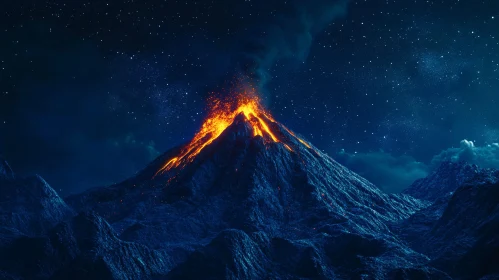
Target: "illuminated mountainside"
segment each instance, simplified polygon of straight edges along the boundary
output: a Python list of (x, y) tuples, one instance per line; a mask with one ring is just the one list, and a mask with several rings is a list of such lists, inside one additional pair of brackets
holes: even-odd
[[(209, 115), (198, 132), (194, 137), (178, 154), (167, 161), (158, 171), (155, 175), (161, 174), (173, 168), (182, 167), (193, 161), (196, 156), (207, 146), (217, 139), (234, 121), (240, 115), (245, 119), (246, 123), (251, 129), (251, 135), (254, 137), (260, 136), (266, 142), (280, 143), (290, 151), (292, 151), (289, 145), (283, 142), (282, 135), (276, 136), (275, 127), (269, 127), (270, 123), (274, 124), (275, 120), (262, 107), (257, 96), (251, 93), (238, 95), (231, 100), (223, 102), (218, 99), (210, 98), (210, 110)], [(286, 129), (293, 137), (307, 147), (311, 148), (306, 142), (296, 136)]]
[(68, 203), (80, 211), (93, 210), (107, 219), (122, 239), (142, 243), (169, 253), (177, 267), (167, 275), (173, 279), (215, 279), (226, 278), (255, 279), (299, 276), (307, 278), (356, 277), (362, 274), (379, 277), (399, 273), (413, 273), (417, 275), (440, 275), (438, 272), (423, 266), (427, 259), (404, 245), (392, 234), (387, 225), (407, 218), (417, 210), (426, 205), (409, 196), (385, 194), (378, 188), (321, 152), (276, 121), (251, 99), (231, 104), (230, 111), (226, 104), (222, 110), (217, 105), (192, 141), (167, 152), (134, 177), (118, 185), (96, 189), (68, 198)]
[[(90, 190), (61, 200), (47, 184), (30, 185), (27, 180), (16, 178), (7, 164), (0, 161), (0, 201), (10, 200), (14, 203), (0, 203), (0, 209), (6, 223), (0, 226), (0, 279), (449, 279), (448, 273), (456, 278), (473, 279), (498, 272), (484, 260), (495, 260), (498, 254), (487, 249), (490, 244), (497, 247), (496, 185), (495, 181), (482, 178), (498, 178), (496, 173), (485, 172), (471, 185), (463, 185), (476, 169), (465, 167), (443, 167), (424, 180), (416, 182), (407, 192), (411, 194), (386, 194), (366, 180), (344, 167), (278, 122), (258, 104), (258, 99), (245, 95), (232, 100), (212, 100), (210, 113), (199, 131), (192, 140), (163, 154), (135, 176), (119, 184)], [(37, 230), (24, 227), (19, 221), (33, 221), (47, 225)], [(467, 265), (471, 258), (480, 262)], [(41, 200), (41, 208), (32, 208)], [(479, 217), (474, 223), (468, 222), (473, 217)], [(454, 269), (457, 262), (463, 269)]]

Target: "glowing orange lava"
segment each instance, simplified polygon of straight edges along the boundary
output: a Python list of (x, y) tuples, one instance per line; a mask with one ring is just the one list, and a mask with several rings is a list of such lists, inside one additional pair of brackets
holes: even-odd
[[(156, 172), (155, 176), (177, 167), (182, 166), (190, 162), (207, 146), (220, 136), (225, 129), (233, 123), (235, 117), (242, 113), (246, 118), (253, 129), (253, 136), (260, 136), (267, 139), (265, 140), (283, 144), (288, 151), (293, 151), (290, 146), (283, 142), (282, 143), (266, 122), (276, 122), (263, 108), (260, 104), (259, 98), (254, 94), (246, 92), (237, 96), (235, 99), (228, 102), (213, 98), (209, 100), (210, 106), (210, 111), (200, 130), (196, 134), (192, 140), (180, 151), (178, 155), (170, 159)], [(289, 130), (285, 128), (289, 133), (307, 147), (312, 148), (306, 142), (299, 138)]]

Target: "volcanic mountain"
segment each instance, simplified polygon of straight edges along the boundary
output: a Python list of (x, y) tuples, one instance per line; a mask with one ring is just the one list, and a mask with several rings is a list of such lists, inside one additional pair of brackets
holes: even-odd
[[(66, 204), (79, 214), (68, 217), (33, 213), (35, 221), (46, 221), (57, 226), (36, 234), (19, 234), (8, 231), (8, 238), (0, 233), (0, 275), (8, 279), (65, 279), (69, 278), (84, 279), (449, 279), (448, 275), (435, 267), (447, 268), (433, 264), (422, 248), (412, 249), (402, 237), (413, 236), (414, 230), (402, 231), (401, 226), (411, 228), (410, 217), (432, 205), (432, 201), (416, 198), (407, 194), (387, 194), (363, 178), (339, 164), (297, 134), (278, 122), (259, 105), (258, 99), (251, 95), (242, 95), (228, 101), (212, 100), (210, 113), (197, 134), (187, 143), (166, 152), (133, 177), (119, 184), (92, 189), (59, 202), (57, 209), (65, 209)], [(20, 185), (6, 164), (3, 180), (10, 185)], [(26, 258), (20, 253), (29, 249), (30, 257)], [(25, 201), (25, 192), (21, 192), (19, 202)]]
[(172, 278), (249, 279), (302, 277), (307, 278), (357, 277), (361, 275), (378, 278), (407, 268), (423, 275), (439, 273), (420, 266), (427, 261), (426, 257), (413, 251), (402, 243), (390, 232), (388, 225), (406, 218), (427, 204), (406, 195), (386, 194), (363, 178), (345, 168), (284, 126), (275, 121), (253, 97), (239, 99), (230, 105), (214, 102), (214, 109), (192, 141), (167, 152), (134, 177), (122, 183), (105, 188), (94, 189), (68, 198), (67, 202), (79, 211), (93, 210), (109, 221), (122, 239), (145, 244), (153, 248), (167, 251), (176, 267), (167, 275)]

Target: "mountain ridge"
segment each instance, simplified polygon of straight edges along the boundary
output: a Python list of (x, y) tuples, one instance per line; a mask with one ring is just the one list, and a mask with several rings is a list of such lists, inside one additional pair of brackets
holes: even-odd
[[(62, 279), (75, 276), (78, 271), (86, 271), (76, 279), (88, 277), (107, 279), (406, 279), (450, 279), (459, 275), (476, 276), (494, 275), (497, 271), (486, 265), (477, 269), (464, 265), (461, 272), (451, 267), (470, 258), (495, 258), (494, 251), (480, 256), (483, 245), (495, 241), (494, 226), (498, 216), (489, 209), (496, 201), (486, 195), (495, 191), (494, 171), (479, 173), (477, 167), (443, 166), (425, 179), (416, 182), (405, 194), (387, 194), (360, 176), (341, 165), (271, 118), (258, 119), (250, 114), (237, 114), (232, 122), (215, 139), (209, 134), (166, 152), (134, 176), (120, 183), (87, 191), (61, 199), (64, 204), (50, 203), (47, 208), (67, 205), (70, 215), (54, 216), (32, 211), (26, 216), (35, 221), (48, 217), (47, 228), (40, 229), (35, 235), (23, 234), (37, 231), (14, 224), (0, 227), (0, 268), (0, 274), (10, 278), (23, 277), (38, 279)], [(470, 223), (468, 232), (449, 225), (468, 219), (466, 212), (457, 211), (462, 203), (471, 205), (482, 222)], [(444, 258), (453, 251), (432, 252), (431, 247), (458, 246), (469, 238), (477, 240), (454, 259)], [(14, 192), (14, 203), (34, 198), (43, 201), (44, 193), (29, 188), (29, 192)], [(17, 184), (25, 179), (11, 177), (0, 182), (2, 198), (15, 190), (8, 184)], [(470, 192), (480, 193), (479, 200), (465, 200)], [(457, 238), (449, 241), (445, 228), (451, 228)], [(414, 245), (413, 238), (419, 235), (427, 237)], [(27, 265), (30, 270), (21, 270), (15, 263)], [(39, 185), (55, 193), (45, 181)], [(27, 260), (22, 254), (28, 250), (33, 252)], [(488, 198), (484, 209), (479, 202)], [(469, 175), (476, 180), (460, 180)], [(171, 164), (174, 157), (179, 164), (175, 166)], [(4, 212), (15, 207), (10, 203)], [(427, 186), (436, 187), (428, 192)]]

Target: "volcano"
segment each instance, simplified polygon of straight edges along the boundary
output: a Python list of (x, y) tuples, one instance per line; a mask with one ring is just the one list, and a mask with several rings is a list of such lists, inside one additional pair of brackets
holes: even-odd
[(168, 275), (176, 279), (213, 279), (234, 278), (241, 279), (286, 278), (294, 276), (313, 278), (351, 277), (361, 275), (382, 276), (398, 268), (423, 269), (417, 265), (425, 261), (425, 257), (404, 246), (390, 231), (388, 224), (407, 218), (425, 205), (411, 196), (386, 194), (366, 180), (342, 166), (278, 122), (260, 106), (257, 98), (245, 95), (234, 102), (222, 103), (214, 100), (211, 112), (199, 131), (190, 142), (167, 152), (134, 177), (118, 185), (93, 190), (66, 199), (78, 211), (95, 211), (109, 221), (123, 240), (141, 243), (168, 252), (176, 266)]
[[(431, 209), (433, 201), (404, 194), (387, 194), (360, 176), (344, 167), (300, 136), (276, 121), (253, 94), (244, 94), (227, 101), (211, 100), (211, 109), (204, 123), (190, 142), (169, 150), (128, 180), (111, 186), (95, 188), (62, 200), (53, 197), (66, 212), (80, 214), (46, 215), (41, 212), (29, 212), (35, 221), (55, 226), (32, 235), (25, 227), (23, 232), (8, 230), (0, 235), (0, 276), (30, 279), (327, 279), (451, 279), (445, 266), (433, 265), (426, 248), (421, 250), (409, 245), (414, 239), (406, 240), (416, 232), (426, 209)], [(20, 184), (5, 164), (2, 187)], [(3, 209), (14, 213), (7, 221), (18, 225), (15, 210)], [(411, 219), (415, 214), (421, 217), (411, 225)], [(31, 257), (27, 258), (21, 253), (29, 249)], [(485, 275), (490, 272), (479, 272), (471, 275)], [(440, 203), (444, 209), (449, 200)], [(421, 180), (414, 192), (421, 189)], [(46, 194), (48, 185), (42, 184)]]

